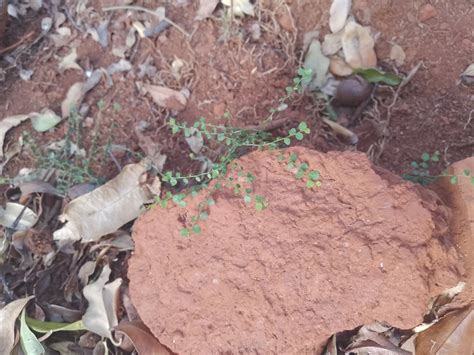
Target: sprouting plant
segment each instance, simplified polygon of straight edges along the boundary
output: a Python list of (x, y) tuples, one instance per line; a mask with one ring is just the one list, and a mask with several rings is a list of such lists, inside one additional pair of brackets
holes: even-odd
[(98, 160), (98, 140), (101, 117), (104, 107), (104, 103), (101, 99), (97, 104), (99, 111), (93, 130), (91, 145), (87, 151), (84, 148), (82, 118), (75, 112), (71, 112), (68, 118), (67, 125), (68, 125), (66, 134), (63, 140), (54, 143), (46, 147), (40, 147), (28, 132), (23, 132), (23, 137), (25, 145), (29, 147), (33, 156), (37, 162), (37, 168), (36, 173), (43, 171), (50, 171), (54, 173), (56, 182), (56, 187), (60, 193), (65, 193), (72, 186), (84, 183), (102, 184), (103, 180), (95, 176), (92, 170), (92, 165)]
[[(199, 222), (207, 220), (209, 213), (209, 207), (215, 203), (213, 196), (214, 191), (224, 188), (228, 189), (241, 198), (246, 205), (252, 205), (258, 211), (265, 209), (269, 203), (265, 197), (254, 193), (253, 184), (256, 178), (251, 172), (246, 171), (236, 163), (235, 159), (253, 149), (264, 149), (273, 150), (290, 145), (294, 141), (301, 141), (310, 130), (306, 122), (300, 122), (298, 126), (290, 129), (285, 136), (275, 137), (266, 132), (257, 130), (224, 126), (207, 123), (205, 119), (201, 118), (191, 126), (171, 118), (167, 123), (173, 135), (182, 134), (187, 138), (193, 136), (197, 139), (207, 143), (206, 150), (213, 145), (219, 146), (220, 155), (215, 162), (211, 162), (206, 170), (191, 174), (183, 174), (179, 172), (165, 171), (162, 176), (162, 181), (169, 184), (173, 188), (189, 188), (187, 193), (180, 192), (173, 194), (170, 190), (156, 200), (161, 207), (166, 208), (170, 203), (182, 207), (187, 205), (186, 196), (196, 196), (199, 190), (206, 189), (208, 193), (198, 205), (192, 216), (188, 216), (179, 233), (183, 236), (188, 236), (192, 233), (201, 233)], [(292, 154), (287, 157), (287, 167), (294, 172), (295, 178), (304, 180), (307, 187), (311, 189), (321, 185), (319, 171), (311, 170), (307, 162), (299, 162), (296, 154)], [(311, 80), (311, 70), (305, 69), (298, 69), (298, 75), (293, 81), (292, 86), (286, 87), (286, 94), (279, 99), (278, 107), (270, 111), (270, 116), (266, 119), (271, 121), (273, 113), (284, 111), (288, 106), (288, 102), (294, 95), (302, 92), (303, 85)]]
[(470, 178), (472, 184), (474, 185), (474, 176), (471, 176), (471, 172), (467, 169), (464, 170), (462, 175), (460, 176), (455, 175), (444, 172), (438, 175), (432, 175), (430, 172), (430, 168), (432, 167), (432, 163), (438, 163), (440, 159), (440, 151), (436, 151), (431, 155), (425, 151), (420, 157), (420, 161), (411, 161), (411, 167), (412, 169), (410, 173), (401, 176), (405, 179), (420, 184), (424, 186), (428, 185), (432, 183), (437, 179), (441, 177), (449, 177), (451, 184), (456, 184), (459, 182), (459, 178)]

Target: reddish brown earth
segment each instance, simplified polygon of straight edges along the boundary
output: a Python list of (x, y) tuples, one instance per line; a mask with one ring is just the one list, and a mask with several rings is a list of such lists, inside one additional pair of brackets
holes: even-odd
[[(172, 27), (157, 38), (141, 40), (133, 56), (128, 58), (136, 68), (149, 58), (160, 72), (152, 82), (179, 89), (185, 87), (192, 91), (187, 109), (179, 115), (177, 119), (192, 122), (202, 116), (211, 121), (240, 126), (260, 123), (276, 105), (300, 64), (304, 33), (314, 30), (321, 31), (321, 38), (327, 31), (329, 0), (295, 1), (279, 2), (266, 0), (261, 2), (258, 17), (235, 21), (226, 41), (224, 27), (218, 12), (213, 18), (199, 22), (194, 20), (198, 4), (194, 1), (184, 6), (166, 6), (169, 17), (194, 36), (189, 40)], [(412, 82), (403, 90), (393, 110), (386, 142), (378, 163), (397, 173), (409, 171), (409, 164), (424, 152), (442, 151), (443, 159), (434, 169), (438, 172), (452, 162), (474, 154), (472, 111), (474, 90), (459, 83), (459, 75), (473, 60), (474, 36), (471, 25), (474, 21), (474, 14), (470, 0), (454, 2), (440, 1), (430, 6), (436, 10), (426, 11), (427, 1), (355, 0), (352, 9), (359, 22), (372, 26), (380, 35), (377, 44), (378, 63), (388, 71), (397, 71), (389, 59), (390, 43), (398, 43), (408, 56), (401, 72), (406, 73), (420, 61), (424, 63)], [(140, 95), (134, 85), (135, 74), (114, 74), (114, 88), (106, 88), (103, 83), (86, 97), (86, 102), (92, 106), (90, 117), (97, 117), (97, 103), (101, 98), (107, 103), (102, 118), (101, 141), (104, 145), (111, 133), (115, 144), (121, 144), (134, 151), (139, 151), (138, 138), (132, 133), (141, 120), (147, 122), (146, 136), (162, 145), (169, 158), (166, 169), (189, 171), (188, 148), (183, 140), (170, 137), (162, 126), (169, 113), (155, 106), (148, 97)], [(28, 112), (46, 107), (58, 110), (68, 88), (83, 76), (75, 71), (68, 71), (63, 75), (57, 74), (57, 60), (54, 55), (65, 56), (69, 51), (52, 47), (50, 41), (44, 41), (21, 56), (22, 68), (34, 70), (32, 81), (26, 82), (17, 79), (16, 69), (0, 58), (1, 68), (7, 71), (7, 79), (0, 87), (0, 110), (3, 116)], [(288, 112), (291, 127), (297, 120), (305, 120), (315, 129), (305, 145), (322, 151), (351, 149), (320, 125), (321, 107), (308, 97), (292, 103)], [(366, 151), (383, 140), (380, 129), (387, 117), (385, 106), (391, 102), (392, 93), (384, 89), (377, 92), (377, 110), (372, 105), (353, 129), (361, 136), (357, 150)], [(89, 61), (94, 68), (104, 67), (119, 59), (110, 54), (111, 47), (103, 49), (90, 38), (76, 42), (81, 65)], [(38, 29), (39, 18), (29, 16), (21, 29), (16, 21), (10, 21), (5, 41), (7, 46), (13, 44), (27, 32)], [(121, 38), (128, 27), (126, 22), (112, 20), (110, 30), (114, 37)], [(67, 130), (65, 124), (53, 133), (38, 135), (40, 140), (48, 142), (62, 138)], [(178, 57), (185, 62), (184, 74), (176, 78), (170, 71), (171, 62)], [(7, 167), (7, 175), (14, 175), (18, 169), (31, 162), (24, 156)], [(98, 173), (108, 175), (114, 174), (110, 159), (104, 158)], [(257, 40), (252, 39), (249, 29), (255, 23), (260, 25), (263, 34)], [(130, 161), (130, 155), (121, 154), (118, 158), (123, 165)], [(90, 143), (91, 128), (85, 128), (86, 146)], [(103, 15), (101, 2), (92, 5)], [(231, 115), (230, 121), (220, 118), (226, 111)], [(121, 104), (121, 111), (113, 110), (113, 102)], [(147, 6), (147, 2), (137, 1), (137, 5)], [(26, 124), (15, 131), (26, 129), (31, 130)], [(115, 13), (113, 19), (118, 19), (121, 13)]]
[(451, 184), (448, 177), (442, 178), (435, 184), (434, 189), (446, 204), (452, 209), (453, 215), (450, 226), (450, 233), (458, 249), (465, 265), (466, 272), (466, 287), (463, 293), (461, 302), (468, 302), (473, 303), (474, 299), (474, 196), (474, 186), (471, 182), (471, 177), (463, 177), (465, 169), (472, 173), (474, 170), (474, 156), (455, 163), (448, 169), (448, 173), (461, 177), (456, 185)]
[(179, 354), (240, 353), (301, 353), (320, 350), (331, 334), (377, 320), (402, 328), (410, 328), (422, 322), (429, 298), (445, 288), (455, 286), (462, 272), (456, 252), (447, 235), (450, 213), (435, 194), (406, 182), (383, 169), (373, 170), (365, 155), (357, 153), (320, 153), (295, 147), (284, 154), (297, 153), (300, 161), (321, 172), (322, 186), (314, 191), (307, 188), (304, 181), (296, 179), (276, 157), (266, 152), (254, 152), (236, 161), (245, 171), (255, 174), (254, 193), (265, 197), (269, 206), (260, 213), (226, 188), (211, 194), (217, 205), (209, 207), (209, 219), (201, 223), (202, 233), (185, 238), (179, 235), (180, 228), (190, 222), (198, 202), (209, 197), (204, 193), (190, 201), (187, 208), (152, 209), (135, 223), (133, 234), (137, 249), (129, 264), (130, 289), (133, 302), (144, 321), (163, 344)]

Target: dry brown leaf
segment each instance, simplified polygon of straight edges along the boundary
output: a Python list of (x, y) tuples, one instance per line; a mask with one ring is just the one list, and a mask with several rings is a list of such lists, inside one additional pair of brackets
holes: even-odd
[(6, 135), (9, 130), (17, 126), (30, 117), (30, 115), (13, 115), (15, 116), (10, 116), (3, 118), (0, 122), (0, 160), (2, 160), (4, 155), (3, 147)]
[(150, 354), (157, 355), (170, 355), (170, 352), (152, 335), (150, 331), (143, 322), (139, 321), (134, 321), (130, 322), (125, 322), (121, 323), (117, 326), (114, 329), (115, 336), (119, 335), (123, 335), (129, 338), (135, 348), (136, 349), (122, 349), (130, 352), (136, 350), (139, 355), (146, 355)]
[(255, 5), (250, 1), (248, 0), (221, 0), (222, 4), (228, 7), (233, 6), (233, 12), (235, 16), (240, 16), (242, 17), (246, 15), (253, 16), (255, 15), (254, 8)]
[(63, 57), (58, 66), (58, 70), (60, 74), (63, 74), (66, 70), (71, 69), (77, 70), (81, 72), (83, 71), (83, 70), (76, 61), (77, 61), (78, 57), (76, 48), (73, 48), (69, 54), (64, 57)]
[(62, 196), (61, 195), (58, 190), (48, 183), (44, 181), (40, 180), (32, 180), (34, 181), (24, 182), (19, 184), (18, 186), (21, 192), (20, 200), (31, 194), (36, 193), (43, 193), (50, 194), (58, 196)]
[(116, 344), (111, 332), (112, 328), (118, 325), (117, 313), (119, 296), (119, 290), (122, 280), (119, 278), (110, 283), (107, 283), (111, 272), (110, 266), (105, 265), (98, 279), (84, 287), (83, 293), (88, 302), (88, 307), (82, 319), (85, 327), (90, 331), (101, 336), (106, 337)]
[(72, 85), (67, 92), (66, 97), (61, 104), (61, 109), (62, 117), (65, 118), (69, 116), (71, 112), (78, 111), (81, 104), (87, 92), (94, 88), (100, 81), (102, 76), (102, 72), (100, 69), (96, 69), (91, 75), (86, 82), (78, 82)]
[(199, 5), (199, 6), (195, 20), (202, 20), (207, 18), (210, 17), (217, 6), (219, 2), (219, 0), (200, 0)]
[(416, 354), (439, 355), (470, 354), (474, 354), (474, 309), (472, 305), (460, 311), (455, 311), (448, 314), (435, 324), (426, 330), (418, 334), (415, 341)]
[(32, 227), (37, 221), (38, 217), (35, 212), (29, 208), (21, 204), (12, 202), (7, 202), (5, 208), (0, 207), (0, 225), (17, 230), (23, 231), (28, 229)]
[(471, 85), (474, 84), (474, 63), (468, 66), (461, 76), (461, 79), (463, 83), (467, 85)]
[(351, 0), (333, 0), (330, 9), (330, 14), (329, 25), (332, 32), (334, 33), (338, 32), (344, 28), (346, 21), (351, 9)]
[(15, 340), (15, 324), (20, 314), (30, 299), (31, 299), (35, 296), (31, 296), (25, 298), (19, 299), (9, 303), (0, 310), (0, 354), (10, 354), (14, 346)]
[(152, 85), (148, 84), (144, 84), (143, 86), (146, 91), (151, 95), (155, 103), (163, 107), (177, 111), (181, 111), (186, 107), (187, 99), (183, 93), (163, 86)]
[(107, 234), (114, 232), (126, 223), (138, 217), (144, 204), (150, 200), (152, 196), (147, 185), (143, 183), (148, 167), (149, 161), (142, 161), (142, 163), (127, 165), (118, 176), (91, 192), (77, 198), (66, 205), (63, 214), (58, 218), (66, 224), (54, 233), (54, 238), (60, 245), (77, 241), (88, 242), (95, 241)]
[(370, 32), (370, 27), (364, 27), (354, 22), (349, 22), (346, 26), (342, 38), (342, 46), (346, 62), (354, 69), (365, 68), (374, 68), (377, 64), (377, 60), (374, 48), (375, 42)]

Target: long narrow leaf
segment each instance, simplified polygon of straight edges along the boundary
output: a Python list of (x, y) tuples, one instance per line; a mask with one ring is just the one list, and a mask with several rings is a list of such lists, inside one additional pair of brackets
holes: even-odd
[(21, 315), (20, 332), (20, 339), (21, 347), (23, 351), (26, 355), (45, 355), (45, 350), (33, 332), (29, 328), (26, 322), (25, 317), (25, 310), (24, 308)]

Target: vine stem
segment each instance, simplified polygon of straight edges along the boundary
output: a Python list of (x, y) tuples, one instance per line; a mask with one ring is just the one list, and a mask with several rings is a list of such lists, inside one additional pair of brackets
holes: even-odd
[[(128, 5), (123, 5), (119, 6), (112, 6), (103, 8), (103, 11), (111, 11), (122, 10), (141, 11), (152, 15), (158, 17), (160, 17), (157, 13), (149, 9), (140, 6)], [(191, 35), (188, 33), (181, 27), (173, 21), (167, 17), (163, 17), (164, 22), (165, 21), (175, 28), (188, 38), (191, 38)]]

